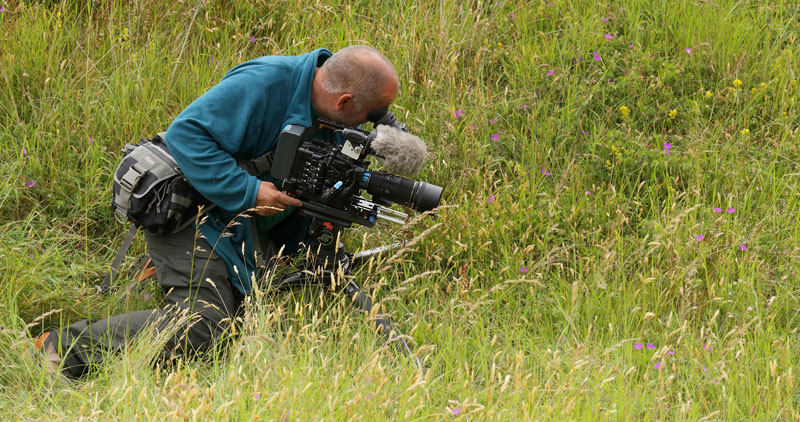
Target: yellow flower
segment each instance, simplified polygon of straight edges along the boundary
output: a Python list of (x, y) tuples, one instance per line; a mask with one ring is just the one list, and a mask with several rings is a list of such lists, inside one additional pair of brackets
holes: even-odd
[(619, 110), (621, 117), (623, 120), (627, 118), (629, 116), (630, 110), (627, 106), (623, 105), (621, 106), (620, 106), (618, 110)]
[(734, 87), (738, 89), (742, 87), (742, 81), (738, 79), (735, 79), (733, 83)]
[(676, 109), (672, 109), (669, 113), (668, 115), (670, 119), (674, 119), (675, 118), (677, 114), (677, 110)]
[(741, 131), (742, 136), (743, 135), (746, 135), (750, 133), (749, 129), (746, 128)]
[(706, 91), (705, 96), (706, 99), (710, 99), (713, 95), (711, 91)]
[(489, 43), (488, 39), (484, 39), (484, 44), (488, 46), (489, 44)]
[(755, 88), (752, 88), (751, 90), (751, 94), (755, 94), (759, 91)]
[(760, 85), (760, 88), (763, 89), (766, 87), (766, 83), (762, 82)]
[(497, 43), (498, 48), (502, 48), (503, 44), (500, 42)]

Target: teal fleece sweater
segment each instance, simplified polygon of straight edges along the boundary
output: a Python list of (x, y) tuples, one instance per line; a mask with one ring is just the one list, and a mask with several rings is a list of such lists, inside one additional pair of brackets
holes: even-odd
[[(220, 82), (190, 104), (169, 126), (165, 138), (168, 148), (192, 185), (206, 198), (217, 205), (199, 225), (199, 231), (214, 250), (227, 264), (234, 286), (245, 295), (251, 290), (255, 267), (254, 249), (251, 235), (254, 213), (239, 214), (255, 206), (260, 180), (241, 169), (236, 163), (242, 160), (255, 158), (275, 149), (279, 132), (288, 124), (308, 127), (312, 125), (313, 115), (310, 99), (313, 78), (317, 68), (332, 54), (325, 48), (297, 56), (265, 56), (243, 63), (230, 70)], [(271, 177), (267, 175), (261, 178), (271, 182)]]

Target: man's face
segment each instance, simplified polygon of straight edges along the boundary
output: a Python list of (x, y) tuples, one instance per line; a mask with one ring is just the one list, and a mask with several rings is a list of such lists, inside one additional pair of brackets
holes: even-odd
[(340, 96), (329, 118), (334, 121), (345, 125), (355, 127), (368, 121), (367, 116), (373, 110), (391, 105), (395, 100), (397, 93), (397, 88), (388, 84), (384, 89), (380, 98), (371, 101), (372, 104), (366, 105), (362, 104), (360, 107), (356, 107), (352, 97), (344, 98)]

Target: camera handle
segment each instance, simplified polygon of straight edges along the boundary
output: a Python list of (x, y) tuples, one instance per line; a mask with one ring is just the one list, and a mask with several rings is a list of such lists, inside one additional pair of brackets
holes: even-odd
[[(377, 248), (354, 255), (345, 251), (343, 245), (339, 240), (344, 227), (338, 224), (327, 221), (318, 217), (314, 217), (309, 228), (309, 244), (312, 252), (317, 251), (311, 267), (316, 271), (300, 271), (289, 274), (271, 282), (269, 289), (283, 289), (316, 283), (324, 285), (326, 280), (337, 280), (336, 288), (344, 290), (358, 308), (366, 313), (368, 317), (372, 314), (373, 302), (351, 278), (344, 278), (345, 283), (340, 283), (341, 275), (348, 276), (351, 268), (364, 261), (370, 256), (401, 246), (401, 242), (388, 246)], [(374, 321), (376, 330), (384, 335), (397, 351), (411, 358), (416, 367), (424, 371), (425, 367), (421, 359), (413, 355), (413, 350), (404, 337), (383, 314), (375, 313), (371, 319)]]

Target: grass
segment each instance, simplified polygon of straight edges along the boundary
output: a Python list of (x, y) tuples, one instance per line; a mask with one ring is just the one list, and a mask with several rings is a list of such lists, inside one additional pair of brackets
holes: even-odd
[[(43, 420), (224, 420), (800, 420), (798, 285), (800, 249), (800, 126), (798, 107), (800, 7), (793, 1), (500, 1), (381, 2), (61, 1), (4, 3), (0, 17), (0, 172), (0, 341), (0, 419)], [(378, 48), (395, 63), (403, 83), (393, 112), (427, 142), (432, 155), (418, 178), (444, 187), (446, 208), (405, 228), (350, 229), (347, 241), (351, 250), (411, 238), (439, 225), (393, 261), (381, 260), (355, 274), (400, 329), (411, 336), (430, 369), (423, 375), (382, 341), (342, 296), (311, 287), (283, 295), (260, 291), (252, 296), (238, 337), (209, 359), (154, 369), (149, 363), (159, 337), (147, 335), (88, 380), (72, 384), (48, 377), (26, 351), (33, 336), (71, 321), (157, 306), (161, 297), (154, 286), (129, 297), (93, 293), (127, 229), (114, 221), (110, 207), (111, 175), (125, 143), (161, 131), (186, 106), (240, 62), (266, 54), (296, 55), (322, 46), (334, 50), (360, 42)], [(129, 264), (145, 250), (140, 237), (130, 252)]]

